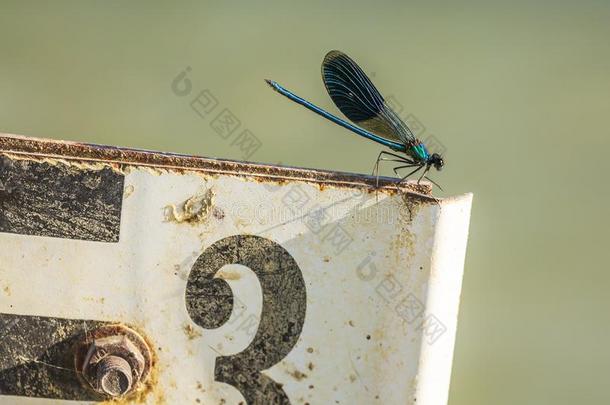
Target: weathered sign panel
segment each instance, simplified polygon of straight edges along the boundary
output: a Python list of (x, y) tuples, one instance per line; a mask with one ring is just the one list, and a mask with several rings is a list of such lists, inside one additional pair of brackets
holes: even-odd
[(447, 400), (471, 201), (471, 195), (439, 200), (429, 197), (430, 185), (409, 183), (398, 188), (392, 179), (382, 179), (378, 190), (372, 177), (302, 169), (270, 166), (28, 138), (0, 134), (0, 404), (57, 403), (91, 403), (116, 398), (125, 403), (170, 404), (405, 404), (444, 404)]

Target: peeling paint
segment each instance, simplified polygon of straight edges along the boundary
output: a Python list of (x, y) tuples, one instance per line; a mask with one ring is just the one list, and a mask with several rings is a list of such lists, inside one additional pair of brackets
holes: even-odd
[(135, 186), (130, 184), (125, 187), (124, 194), (124, 199), (125, 199), (131, 196), (135, 190)]
[(232, 269), (231, 269), (223, 268), (225, 269), (221, 269), (217, 274), (217, 277), (226, 280), (238, 280), (242, 277), (241, 276), (239, 272)]
[(166, 222), (187, 223), (193, 225), (200, 224), (206, 222), (210, 213), (213, 209), (213, 204), (214, 194), (211, 188), (204, 192), (191, 197), (188, 199), (177, 208), (175, 204), (170, 204), (165, 207), (166, 215)]

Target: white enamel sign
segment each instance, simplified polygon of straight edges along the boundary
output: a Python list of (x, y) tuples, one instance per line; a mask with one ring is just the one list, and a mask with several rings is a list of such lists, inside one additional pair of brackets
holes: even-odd
[(108, 399), (88, 386), (78, 360), (74, 362), (76, 347), (102, 341), (95, 331), (107, 325), (123, 325), (141, 335), (151, 353), (150, 370), (143, 381), (132, 382), (123, 403), (172, 404), (446, 404), (448, 391), (472, 195), (437, 200), (425, 195), (426, 188), (410, 184), (399, 190), (387, 179), (380, 190), (373, 190), (374, 179), (362, 176), (275, 167), (18, 137), (0, 136), (0, 404), (92, 403)]

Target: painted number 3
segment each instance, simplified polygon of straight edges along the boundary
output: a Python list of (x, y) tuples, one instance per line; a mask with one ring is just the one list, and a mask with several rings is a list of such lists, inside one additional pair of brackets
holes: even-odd
[(251, 235), (236, 235), (219, 240), (205, 250), (196, 261), (190, 272), (186, 289), (186, 306), (191, 319), (198, 325), (206, 329), (219, 328), (228, 321), (233, 309), (233, 294), (227, 282), (213, 276), (225, 265), (238, 264), (248, 267), (256, 274), (261, 285), (263, 298), (261, 318), (254, 339), (246, 349), (234, 355), (217, 357), (215, 367), (215, 379), (233, 386), (240, 391), (249, 405), (278, 404), (291, 404), (280, 384), (260, 372), (280, 362), (294, 347), (301, 333), (305, 318), (306, 304), (306, 290), (301, 271), (293, 257), (280, 245), (268, 239)]

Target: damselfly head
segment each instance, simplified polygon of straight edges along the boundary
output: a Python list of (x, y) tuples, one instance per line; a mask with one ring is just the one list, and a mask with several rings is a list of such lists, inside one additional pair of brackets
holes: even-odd
[(439, 172), (443, 167), (444, 165), (444, 161), (442, 157), (442, 156), (437, 153), (433, 153), (430, 157), (429, 160), (429, 164), (433, 165)]

